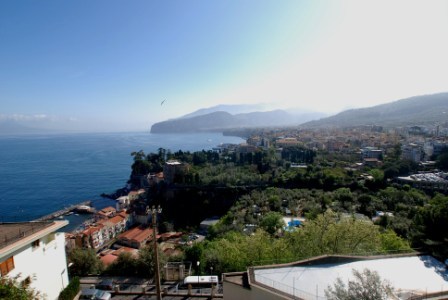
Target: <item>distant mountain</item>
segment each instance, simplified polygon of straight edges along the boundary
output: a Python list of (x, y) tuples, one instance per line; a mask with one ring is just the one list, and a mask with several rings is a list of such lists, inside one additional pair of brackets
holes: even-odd
[(301, 127), (307, 128), (316, 127), (348, 127), (364, 125), (377, 125), (389, 127), (412, 125), (427, 125), (444, 122), (448, 122), (448, 93), (441, 93), (439, 94), (427, 95), (419, 96), (398, 100), (394, 102), (375, 106), (369, 108), (353, 109), (347, 110), (333, 116), (301, 124)]
[(25, 134), (29, 134), (38, 132), (38, 129), (33, 128), (25, 126), (14, 121), (10, 120), (1, 120), (0, 123), (0, 135), (8, 135)]
[(228, 112), (222, 111), (218, 111), (191, 117), (185, 117), (161, 122), (153, 124), (151, 128), (151, 133), (181, 133), (207, 131), (222, 131), (228, 129), (259, 127), (282, 126), (287, 126), (298, 125), (304, 122), (324, 116), (319, 113), (307, 113), (294, 115), (282, 110), (275, 110), (266, 112), (255, 112), (236, 114), (234, 115)]
[(180, 118), (189, 118), (207, 114), (220, 111), (227, 112), (233, 115), (238, 114), (247, 113), (257, 111), (268, 111), (267, 106), (262, 104), (231, 104), (227, 105), (218, 105), (211, 107), (207, 108), (203, 108), (183, 116)]
[(71, 132), (63, 129), (56, 128), (52, 128), (42, 127), (49, 124), (44, 122), (31, 122), (9, 119), (0, 120), (0, 135), (6, 135), (39, 134), (51, 134), (56, 133)]

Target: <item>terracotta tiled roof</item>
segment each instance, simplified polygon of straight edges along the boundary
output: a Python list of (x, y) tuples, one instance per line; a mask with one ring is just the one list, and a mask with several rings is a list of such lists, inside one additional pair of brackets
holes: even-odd
[(184, 234), (181, 232), (167, 232), (160, 235), (161, 238), (166, 240), (167, 239), (177, 238), (182, 236)]
[(122, 233), (119, 237), (119, 239), (124, 239), (137, 242), (140, 243), (146, 240), (152, 239), (153, 234), (153, 230), (149, 228), (145, 228), (137, 227)]
[(107, 254), (105, 255), (100, 257), (100, 259), (105, 266), (107, 266), (111, 264), (116, 260), (118, 259), (118, 256), (111, 254)]
[(108, 221), (114, 224), (116, 224), (122, 222), (124, 219), (125, 218), (120, 215), (117, 215), (117, 216), (110, 218)]
[(96, 232), (100, 231), (103, 226), (102, 224), (97, 224), (99, 225), (90, 227), (83, 231), (84, 236), (85, 235), (89, 235), (87, 236), (91, 235)]

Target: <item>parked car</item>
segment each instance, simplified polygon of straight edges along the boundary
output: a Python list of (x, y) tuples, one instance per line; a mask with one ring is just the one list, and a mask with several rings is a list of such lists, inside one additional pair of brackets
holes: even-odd
[(96, 286), (97, 289), (110, 291), (115, 290), (115, 286), (117, 286), (116, 282), (114, 280), (110, 279), (103, 279), (105, 280), (101, 280)]
[(83, 289), (79, 298), (80, 299), (99, 300), (110, 300), (112, 296), (109, 292), (97, 289), (88, 288), (84, 288), (86, 289)]

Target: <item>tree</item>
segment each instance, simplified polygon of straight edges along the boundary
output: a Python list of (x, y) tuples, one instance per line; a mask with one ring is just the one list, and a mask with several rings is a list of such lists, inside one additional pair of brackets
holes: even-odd
[(448, 233), (446, 229), (448, 226), (448, 197), (441, 194), (436, 194), (429, 204), (420, 208), (414, 218), (412, 233), (413, 247), (423, 247), (437, 257), (445, 257), (448, 253)]
[(393, 288), (389, 282), (382, 280), (377, 272), (365, 269), (361, 272), (354, 269), (352, 270), (354, 278), (353, 280), (349, 280), (347, 286), (341, 278), (337, 278), (336, 282), (334, 283), (333, 287), (329, 286), (325, 291), (326, 297), (330, 300), (387, 300), (393, 294)]
[(105, 271), (105, 274), (119, 276), (117, 275), (124, 276), (137, 276), (139, 271), (138, 262), (137, 260), (131, 253), (127, 252), (122, 252), (118, 257), (113, 263), (109, 265)]
[(354, 202), (354, 198), (349, 188), (340, 188), (333, 192), (334, 198), (334, 200), (338, 202), (342, 208), (346, 209), (347, 210), (351, 210)]
[(388, 229), (380, 235), (382, 251), (383, 250), (387, 252), (401, 252), (405, 251), (408, 252), (412, 251), (407, 241), (401, 238), (392, 230)]
[[(137, 259), (137, 271), (140, 276), (147, 278), (151, 278), (155, 275), (156, 267), (154, 256), (154, 248), (151, 246), (144, 246), (139, 251), (139, 255)], [(158, 249), (159, 265), (159, 270), (164, 269), (160, 267), (166, 263), (166, 258), (163, 252)]]
[(0, 299), (21, 300), (36, 300), (40, 298), (39, 293), (29, 287), (30, 282), (26, 280), (19, 282), (19, 275), (13, 278), (5, 277), (0, 277)]
[(275, 234), (278, 230), (279, 229), (283, 227), (284, 225), (283, 219), (281, 214), (277, 212), (270, 211), (264, 216), (260, 222), (260, 227), (264, 229), (267, 232), (271, 234)]
[(185, 254), (186, 260), (195, 263), (202, 260), (204, 249), (204, 244), (202, 243), (195, 243), (190, 247), (189, 247), (185, 250)]
[(436, 166), (440, 169), (444, 170), (448, 170), (448, 147), (447, 149), (442, 152), (442, 153), (438, 155), (436, 162)]
[(71, 251), (68, 256), (69, 261), (73, 263), (73, 267), (71, 269), (72, 275), (78, 275), (82, 276), (90, 274), (97, 274), (101, 272), (103, 268), (103, 264), (97, 256), (94, 250), (90, 249), (82, 249), (76, 248)]
[(368, 253), (380, 251), (380, 236), (379, 227), (363, 220), (358, 220), (353, 217), (346, 217), (342, 218), (328, 209), (324, 214), (320, 215), (314, 220), (308, 222), (296, 232), (291, 233), (288, 237), (291, 240), (290, 245), (295, 248), (295, 252), (303, 257), (307, 257), (325, 254), (343, 254)]

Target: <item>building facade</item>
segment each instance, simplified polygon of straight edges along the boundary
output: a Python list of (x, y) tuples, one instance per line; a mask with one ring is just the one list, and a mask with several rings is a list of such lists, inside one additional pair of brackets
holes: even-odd
[(57, 231), (67, 225), (69, 221), (52, 221), (49, 222), (0, 223), (0, 277), (7, 276), (11, 278), (18, 276), (20, 281), (27, 283), (42, 296), (42, 299), (57, 299), (61, 290), (65, 288), (69, 282), (68, 276), (64, 233)]

